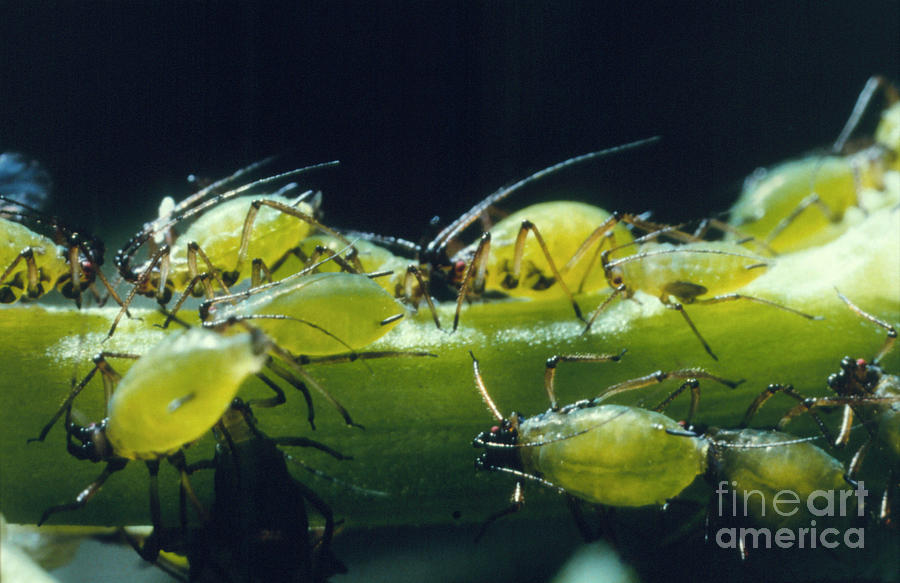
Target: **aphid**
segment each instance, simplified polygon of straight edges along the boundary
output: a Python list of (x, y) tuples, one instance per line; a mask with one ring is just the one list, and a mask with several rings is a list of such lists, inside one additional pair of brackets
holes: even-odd
[[(847, 478), (852, 480), (858, 474), (866, 455), (877, 443), (887, 452), (892, 465), (889, 469), (888, 484), (879, 514), (881, 520), (887, 520), (891, 514), (890, 505), (890, 491), (896, 478), (900, 473), (900, 376), (887, 373), (879, 366), (879, 362), (894, 346), (897, 336), (896, 328), (862, 310), (838, 291), (839, 298), (856, 314), (886, 330), (887, 336), (883, 346), (871, 361), (861, 358), (844, 357), (840, 362), (841, 372), (830, 375), (826, 382), (836, 396), (809, 398), (804, 399), (798, 394), (792, 396), (801, 402), (786, 413), (778, 423), (778, 428), (784, 428), (790, 420), (805, 413), (815, 415), (815, 409), (839, 406), (842, 410), (842, 418), (838, 434), (833, 440), (834, 446), (843, 447), (848, 443), (854, 419), (859, 419), (869, 434), (867, 439), (854, 455), (846, 471)], [(771, 387), (757, 398), (745, 416), (745, 422), (779, 389)], [(819, 426), (826, 438), (833, 438), (822, 422), (817, 419)]]
[[(638, 289), (656, 297), (668, 308), (678, 311), (713, 360), (719, 360), (685, 311), (683, 304), (711, 304), (729, 301), (746, 300), (773, 306), (811, 320), (818, 320), (822, 317), (807, 314), (766, 299), (734, 292), (749, 283), (764, 272), (769, 262), (762, 258), (747, 254), (743, 248), (733, 243), (721, 242), (700, 242), (677, 244), (649, 242), (640, 246), (637, 253), (610, 260), (610, 249), (601, 252), (601, 263), (607, 280), (613, 291), (588, 319), (584, 333), (589, 331), (595, 318), (619, 295), (630, 299)], [(656, 235), (652, 233), (637, 240), (636, 244)]]
[(84, 231), (71, 228), (53, 217), (46, 216), (20, 202), (0, 196), (0, 278), (0, 303), (13, 303), (20, 298), (35, 299), (55, 288), (66, 297), (74, 300), (80, 308), (82, 294), (98, 277), (116, 301), (121, 302), (101, 271), (105, 246), (101, 241)]
[[(841, 223), (848, 209), (861, 206), (859, 196), (862, 189), (883, 189), (882, 176), (886, 169), (900, 169), (900, 97), (895, 87), (880, 77), (871, 77), (861, 92), (850, 118), (828, 155), (814, 155), (781, 164), (771, 169), (757, 171), (746, 181), (742, 195), (731, 209), (729, 225), (739, 232), (726, 235), (733, 239), (751, 235), (774, 253), (786, 253), (821, 244), (839, 236), (847, 228)], [(875, 145), (858, 152), (843, 155), (846, 144), (879, 88), (883, 90), (888, 103), (875, 133)]]
[[(285, 195), (298, 188), (295, 183), (283, 183), (296, 175), (316, 169), (336, 166), (337, 162), (323, 163), (259, 179), (224, 192), (217, 192), (268, 161), (263, 161), (245, 168), (208, 186), (173, 207), (162, 209), (162, 216), (149, 223), (117, 252), (116, 265), (123, 278), (134, 285), (125, 302), (129, 306), (135, 294), (153, 297), (162, 305), (167, 305), (174, 292), (181, 292), (180, 305), (189, 294), (213, 296), (212, 283), (216, 283), (223, 293), (230, 293), (228, 287), (251, 277), (255, 285), (296, 247), (303, 238), (318, 229), (347, 242), (342, 236), (317, 221), (315, 217), (318, 205), (316, 196), (310, 201), (311, 191), (292, 199)], [(148, 260), (136, 269), (132, 265), (135, 255), (145, 244), (150, 247)], [(196, 217), (185, 232), (176, 237), (173, 230), (179, 222)], [(259, 191), (282, 183), (281, 189), (275, 193)], [(125, 308), (115, 319), (110, 332), (111, 336)], [(158, 241), (163, 245), (157, 249), (152, 249)]]
[[(168, 459), (184, 473), (182, 446), (198, 439), (214, 425), (228, 407), (246, 377), (261, 370), (268, 358), (269, 342), (261, 332), (246, 332), (227, 336), (200, 328), (192, 328), (155, 346), (141, 357), (123, 353), (102, 353), (95, 358), (95, 367), (72, 390), (60, 408), (35, 440), (43, 441), (52, 426), (65, 410), (67, 449), (75, 458), (107, 463), (104, 471), (71, 502), (51, 507), (43, 515), (38, 524), (42, 524), (54, 513), (81, 508), (96, 494), (111, 474), (123, 469), (130, 460), (144, 460), (151, 476), (151, 513), (154, 525), (159, 525), (159, 503), (155, 488), (160, 459)], [(101, 422), (83, 426), (74, 422), (71, 416), (73, 401), (99, 370), (102, 375), (107, 396), (107, 415)], [(136, 359), (135, 364), (121, 377), (106, 360), (112, 357)]]
[(388, 332), (405, 314), (404, 308), (377, 283), (365, 275), (335, 272), (299, 274), (237, 294), (207, 300), (201, 305), (200, 312), (205, 326), (216, 327), (229, 322), (251, 320), (281, 347), (296, 354), (325, 355), (357, 350), (373, 342)]
[[(683, 369), (667, 372), (660, 371), (611, 386), (597, 398), (559, 407), (555, 397), (554, 382), (558, 362), (594, 362), (617, 361), (621, 355), (577, 355), (553, 357), (547, 360), (545, 382), (551, 408), (542, 414), (527, 418), (514, 413), (504, 419), (492, 400), (482, 379), (477, 360), (472, 355), (476, 387), (499, 425), (475, 437), (473, 445), (484, 450), (476, 462), (476, 468), (501, 471), (538, 482), (591, 503), (627, 507), (659, 505), (676, 496), (705, 471), (708, 444), (704, 441), (686, 439), (672, 432), (683, 432), (682, 426), (660, 412), (679, 394), (690, 388), (692, 398), (688, 424), (699, 402), (699, 378), (710, 379), (733, 388), (739, 383), (720, 378), (702, 369)], [(602, 403), (609, 396), (664, 381), (669, 378), (687, 379), (682, 385), (652, 410)], [(512, 507), (491, 517), (490, 522), (521, 507), (523, 500), (519, 483)]]

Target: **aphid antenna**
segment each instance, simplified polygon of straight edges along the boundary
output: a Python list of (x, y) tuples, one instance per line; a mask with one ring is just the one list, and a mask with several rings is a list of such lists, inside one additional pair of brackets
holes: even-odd
[(535, 482), (547, 488), (556, 490), (559, 494), (567, 494), (567, 492), (564, 488), (538, 476), (510, 468), (499, 466), (485, 466), (484, 469), (490, 471), (495, 471), (507, 473), (515, 476), (521, 478)]
[(457, 237), (491, 206), (524, 187), (558, 171), (581, 163), (654, 143), (660, 140), (660, 135), (609, 148), (573, 157), (538, 171), (508, 186), (502, 188), (483, 199), (445, 228), (424, 248), (424, 259), (431, 260), (438, 258), (443, 254), (448, 243)]
[[(757, 262), (745, 268), (749, 269), (765, 267), (769, 264), (762, 257), (732, 252), (719, 249), (686, 249), (679, 247), (671, 249), (665, 249), (643, 252), (627, 256), (607, 262), (605, 268), (610, 269), (628, 262), (636, 261), (651, 257), (672, 254), (705, 254), (724, 255), (751, 259)], [(603, 252), (607, 254), (609, 250)]]
[(286, 460), (302, 468), (314, 476), (339, 486), (354, 493), (371, 498), (388, 498), (394, 496), (389, 492), (361, 487), (335, 477), (327, 473), (317, 469), (309, 465), (302, 460), (296, 458), (285, 452), (281, 452)]
[(519, 443), (513, 444), (492, 442), (486, 441), (477, 436), (473, 441), (473, 443), (486, 448), (501, 449), (514, 449), (540, 447), (554, 443), (565, 441), (593, 431), (613, 421), (628, 412), (627, 408), (617, 413), (613, 416), (589, 427), (572, 433), (549, 439), (528, 443)]
[(398, 252), (405, 257), (412, 259), (416, 258), (422, 251), (422, 246), (413, 242), (399, 237), (389, 236), (368, 232), (359, 231), (351, 229), (337, 229), (347, 236), (356, 240), (360, 239), (377, 244), (390, 250)]
[(763, 449), (771, 447), (778, 447), (816, 441), (824, 438), (823, 434), (806, 437), (774, 442), (770, 442), (763, 444), (741, 444), (729, 443), (716, 440), (714, 438), (706, 437), (715, 447), (726, 449)]
[(877, 365), (884, 356), (891, 351), (897, 338), (897, 331), (895, 327), (867, 312), (861, 309), (835, 287), (835, 290), (839, 298), (853, 311), (861, 317), (881, 327), (886, 330), (887, 336), (884, 343), (878, 353), (872, 360), (872, 364)]
[(503, 415), (500, 412), (487, 390), (480, 371), (479, 362), (470, 349), (469, 354), (473, 361), (473, 367), (475, 382), (483, 400), (491, 413), (498, 422), (503, 423), (504, 419)]
[(157, 233), (163, 231), (211, 206), (232, 198), (257, 187), (316, 169), (332, 167), (339, 165), (339, 161), (335, 160), (304, 167), (259, 179), (207, 199), (194, 206), (190, 206), (205, 196), (213, 189), (231, 181), (257, 167), (261, 162), (241, 170), (227, 178), (216, 182), (191, 196), (174, 207), (171, 213), (147, 223), (142, 231), (131, 239), (116, 253), (116, 265), (126, 266), (139, 248)]
[(859, 95), (850, 116), (841, 132), (831, 148), (832, 153), (839, 154), (843, 152), (847, 142), (858, 126), (862, 118), (871, 104), (873, 97), (879, 89), (883, 90), (887, 101), (892, 104), (900, 100), (900, 95), (897, 90), (885, 77), (876, 75), (869, 78)]

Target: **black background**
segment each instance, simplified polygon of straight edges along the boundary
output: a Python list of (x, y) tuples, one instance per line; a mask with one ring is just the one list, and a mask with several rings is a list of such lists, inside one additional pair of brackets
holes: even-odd
[(728, 3), (624, 4), (605, 2), (279, 2), (252, 4), (192, 2), (4, 2), (0, 2), (0, 149), (22, 151), (44, 162), (56, 179), (56, 196), (50, 210), (110, 237), (112, 247), (154, 215), (161, 196), (190, 193), (187, 174), (218, 178), (251, 161), (277, 153), (279, 170), (337, 158), (343, 167), (314, 177), (326, 193), (326, 222), (416, 239), (428, 233), (428, 219), (439, 214), (445, 224), (494, 189), (570, 156), (652, 135), (664, 136), (659, 145), (572, 171), (509, 203), (512, 210), (536, 198), (579, 197), (609, 209), (656, 212), (660, 219), (677, 221), (727, 209), (744, 177), (754, 169), (826, 144), (836, 137), (867, 77), (875, 72), (898, 78), (900, 49), (900, 4), (893, 2)]

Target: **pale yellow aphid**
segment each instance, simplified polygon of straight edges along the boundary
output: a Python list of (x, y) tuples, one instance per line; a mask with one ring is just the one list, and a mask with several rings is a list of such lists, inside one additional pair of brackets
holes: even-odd
[(216, 327), (233, 320), (252, 321), (253, 325), (261, 329), (280, 347), (297, 355), (329, 355), (353, 351), (367, 346), (388, 332), (406, 313), (406, 309), (377, 283), (365, 275), (339, 272), (327, 272), (294, 276), (238, 294), (207, 300), (201, 307), (201, 315), (209, 326)]
[(722, 242), (698, 242), (676, 245), (665, 243), (644, 243), (637, 253), (609, 261), (609, 251), (604, 251), (600, 257), (607, 280), (614, 291), (597, 309), (587, 322), (584, 332), (588, 332), (594, 320), (618, 294), (630, 299), (638, 289), (659, 298), (666, 307), (679, 311), (712, 359), (719, 360), (686, 313), (682, 304), (697, 303), (715, 303), (738, 300), (748, 300), (773, 306), (810, 319), (821, 319), (768, 300), (735, 292), (763, 273), (768, 264), (767, 260), (749, 253), (742, 247), (734, 243)]
[(108, 404), (106, 435), (116, 454), (129, 459), (154, 459), (174, 453), (182, 446), (198, 439), (215, 424), (231, 403), (244, 380), (250, 375), (261, 370), (267, 360), (268, 341), (261, 334), (241, 333), (228, 336), (200, 328), (193, 328), (163, 342), (137, 360), (121, 379)]
[(50, 290), (70, 272), (65, 248), (56, 244), (50, 239), (31, 230), (17, 222), (0, 218), (0, 303), (12, 303), (24, 295), (30, 298), (36, 298)]
[[(775, 253), (786, 253), (822, 244), (840, 236), (847, 229), (846, 214), (851, 208), (859, 208), (864, 212), (875, 210), (881, 206), (895, 202), (884, 196), (869, 196), (863, 200), (862, 193), (883, 191), (884, 172), (891, 170), (900, 170), (900, 102), (895, 88), (880, 77), (872, 77), (863, 89), (851, 116), (829, 155), (812, 155), (767, 169), (758, 170), (746, 180), (742, 194), (731, 210), (729, 224), (733, 231), (726, 233), (726, 238), (736, 241), (750, 236), (754, 238), (752, 244), (761, 245)], [(842, 154), (848, 140), (878, 90), (883, 90), (888, 101), (874, 135), (874, 145), (857, 152)]]
[[(485, 261), (484, 291), (497, 291), (513, 297), (544, 298), (566, 297), (565, 291), (556, 282), (547, 258), (535, 237), (525, 238), (519, 277), (515, 276), (516, 244), (526, 222), (539, 228), (546, 247), (551, 253), (568, 288), (574, 292), (590, 292), (607, 288), (607, 283), (597, 260), (599, 252), (603, 247), (602, 242), (574, 264), (566, 264), (597, 229), (611, 219), (611, 213), (593, 205), (570, 201), (552, 201), (529, 206), (506, 217), (491, 228), (490, 252)], [(612, 243), (607, 248), (615, 248), (632, 242), (632, 235), (620, 222), (603, 235)], [(472, 261), (479, 243), (473, 243), (455, 256), (454, 261)]]
[[(216, 190), (235, 181), (263, 163), (252, 165), (196, 193), (175, 206), (167, 201), (160, 207), (162, 216), (148, 224), (116, 253), (116, 264), (122, 277), (134, 285), (124, 304), (128, 306), (136, 294), (155, 297), (161, 305), (167, 304), (174, 292), (182, 292), (175, 311), (189, 295), (213, 297), (213, 283), (224, 293), (230, 293), (229, 286), (250, 278), (256, 286), (295, 249), (300, 241), (315, 230), (321, 230), (339, 238), (343, 237), (315, 220), (321, 196), (308, 191), (294, 198), (286, 195), (297, 189), (297, 183), (282, 184), (298, 174), (317, 168), (333, 166), (338, 162), (328, 162), (260, 179), (215, 195)], [(139, 248), (148, 245), (148, 259), (136, 269), (131, 266)], [(184, 232), (177, 236), (174, 230), (185, 219), (194, 219)], [(124, 307), (111, 326), (110, 336), (124, 313)], [(259, 191), (282, 183), (276, 192)], [(158, 250), (153, 250), (156, 241), (166, 241)]]

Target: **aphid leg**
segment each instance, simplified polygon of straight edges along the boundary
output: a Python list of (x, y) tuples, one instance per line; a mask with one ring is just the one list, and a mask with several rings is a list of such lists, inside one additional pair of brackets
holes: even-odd
[(617, 394), (661, 383), (670, 378), (689, 380), (690, 379), (709, 379), (733, 389), (743, 382), (743, 380), (733, 381), (714, 375), (702, 368), (688, 368), (669, 371), (657, 371), (644, 376), (624, 381), (610, 386), (594, 400), (595, 405)]
[[(16, 258), (13, 260), (0, 277), (0, 285), (3, 285), (9, 276), (23, 259), (26, 263), (27, 297), (32, 298), (39, 297), (43, 292), (43, 287), (40, 283), (39, 271), (38, 271), (34, 257), (34, 251), (30, 246), (18, 254)], [(15, 293), (5, 288), (1, 297), (0, 295), (0, 302), (5, 303), (11, 303), (18, 297)], [(8, 288), (10, 284), (5, 284)]]
[[(301, 492), (303, 496), (316, 510), (321, 515), (325, 521), (325, 527), (322, 535), (317, 544), (316, 555), (317, 559), (326, 558), (330, 557), (330, 548), (333, 538), (335, 526), (333, 513), (329, 505), (312, 490), (300, 481), (295, 480), (294, 482)], [(315, 572), (326, 570), (324, 565), (315, 565)], [(317, 578), (314, 580), (321, 580)]]
[(550, 404), (550, 409), (554, 411), (559, 410), (558, 402), (555, 395), (555, 378), (557, 366), (561, 362), (618, 362), (627, 350), (623, 349), (619, 354), (588, 354), (556, 355), (547, 359), (545, 367), (545, 388), (547, 392)]
[[(769, 384), (766, 388), (751, 404), (746, 411), (741, 423), (738, 427), (742, 429), (748, 427), (750, 420), (767, 401), (777, 393), (782, 393), (794, 399), (802, 404), (808, 401), (806, 397), (794, 390), (793, 385)], [(820, 430), (827, 440), (831, 440), (830, 433), (822, 420), (814, 412), (808, 411), (818, 425)]]
[[(299, 365), (293, 360), (296, 357), (274, 344), (270, 350), (290, 369), (290, 374), (283, 376), (276, 370), (272, 370), (277, 374), (289, 382), (293, 384), (297, 381), (296, 377), (302, 378), (305, 383), (310, 385), (315, 389), (335, 407), (344, 420), (347, 425), (363, 428), (363, 426), (353, 422), (353, 421), (346, 409), (323, 387)], [(293, 383), (290, 377), (294, 377)]]
[(147, 289), (154, 268), (159, 265), (159, 273), (160, 277), (157, 283), (156, 295), (158, 303), (163, 306), (170, 299), (171, 291), (168, 284), (168, 257), (170, 250), (169, 245), (163, 245), (150, 259), (137, 279), (122, 305), (107, 334), (107, 339), (112, 336), (122, 316), (126, 314), (129, 306), (138, 292)]
[[(276, 395), (265, 399), (251, 399), (246, 402), (246, 407), (255, 406), (269, 408), (281, 405), (286, 402), (286, 398), (282, 389), (273, 381), (260, 372), (255, 375), (266, 384)], [(305, 386), (301, 390), (307, 403), (311, 418), (310, 422), (312, 426), (312, 409), (311, 396)], [(231, 407), (236, 407), (233, 403)]]
[(491, 238), (490, 232), (485, 232), (481, 237), (475, 252), (467, 267), (460, 286), (460, 290), (457, 299), (456, 307), (452, 329), (453, 333), (457, 330), (462, 303), (469, 295), (469, 289), (471, 288), (474, 294), (480, 294), (483, 290), (486, 270), (487, 266), (486, 259), (490, 250)]
[[(347, 246), (352, 248), (352, 243), (341, 234), (327, 227), (308, 215), (295, 208), (277, 201), (264, 199), (259, 199), (251, 202), (251, 206), (246, 216), (241, 236), (241, 242), (235, 267), (235, 272), (239, 273), (242, 266), (247, 257), (253, 224), (261, 206), (264, 205), (305, 222), (315, 229), (323, 232), (339, 240)], [(358, 273), (365, 272), (357, 256), (351, 258)]]
[(877, 365), (886, 354), (891, 351), (897, 338), (897, 331), (893, 326), (879, 319), (858, 307), (838, 290), (834, 288), (840, 299), (853, 311), (861, 317), (883, 328), (887, 331), (887, 336), (884, 343), (878, 353), (872, 360), (872, 364)]
[[(215, 267), (207, 255), (196, 242), (192, 241), (187, 244), (187, 260), (189, 272), (192, 279), (196, 278), (201, 275), (197, 265), (197, 255), (201, 258), (206, 266), (205, 274), (210, 274), (215, 280), (223, 291), (226, 296), (231, 294), (228, 284), (234, 283), (237, 278), (237, 271), (233, 274), (221, 274)], [(200, 279), (204, 284), (207, 299), (214, 296), (212, 289), (208, 282), (209, 275)], [(226, 285), (226, 276), (228, 280)]]
[(478, 542), (484, 535), (491, 524), (505, 516), (518, 512), (524, 504), (524, 491), (521, 482), (517, 482), (510, 501), (510, 506), (491, 515), (486, 519), (475, 538), (475, 542)]
[[(424, 298), (428, 306), (437, 329), (440, 330), (441, 326), (428, 286), (424, 279), (418, 266), (412, 264), (408, 266), (403, 285), (405, 297), (410, 299), (416, 305), (419, 297)], [(412, 284), (414, 280), (418, 285), (417, 291)]]
[(78, 384), (73, 386), (69, 394), (36, 438), (29, 438), (27, 442), (43, 441), (52, 427), (65, 411), (69, 410), (74, 400), (99, 370), (103, 376), (107, 403), (111, 394), (111, 389), (121, 377), (107, 362), (106, 358), (123, 358), (135, 360), (141, 357), (136, 354), (103, 351), (94, 357), (94, 366), (89, 372)]
[(703, 299), (694, 299), (692, 303), (705, 304), (711, 304), (739, 300), (748, 300), (778, 308), (795, 314), (810, 320), (824, 320), (822, 316), (811, 315), (769, 300), (753, 296), (749, 296), (737, 293), (730, 293)]
[(740, 238), (735, 242), (740, 245), (747, 243), (752, 243), (759, 247), (762, 251), (772, 256), (777, 256), (778, 254), (768, 243), (744, 232), (740, 229), (718, 219), (712, 218), (706, 218), (702, 220), (693, 234), (698, 240), (702, 239), (710, 227), (714, 228), (724, 233), (730, 233)]
[(657, 406), (653, 408), (654, 411), (661, 412), (676, 398), (689, 387), (691, 391), (691, 401), (689, 411), (685, 421), (685, 425), (689, 430), (692, 426), (692, 421), (699, 405), (700, 393), (700, 386), (698, 381), (694, 378), (690, 378), (677, 389), (671, 393), (661, 402)]
[(73, 502), (54, 506), (46, 510), (36, 525), (41, 526), (51, 516), (59, 512), (75, 510), (82, 508), (100, 489), (111, 474), (121, 470), (127, 465), (128, 460), (121, 458), (116, 458), (108, 462), (101, 474), (90, 484), (83, 490), (78, 495)]
[(209, 296), (212, 292), (208, 282), (211, 277), (209, 273), (203, 273), (191, 278), (184, 290), (179, 296), (171, 310), (167, 310), (160, 305), (167, 317), (161, 327), (166, 329), (172, 321), (176, 319), (176, 315), (188, 298), (194, 295), (194, 289), (198, 283), (203, 283)]
[[(267, 365), (270, 370), (278, 376), (284, 379), (302, 394), (307, 405), (308, 415), (308, 421), (312, 429), (315, 430), (314, 417), (315, 419), (314, 407), (309, 390), (303, 382), (297, 379), (273, 360)], [(279, 404), (285, 402), (283, 392), (275, 383), (263, 375), (257, 373), (257, 376), (275, 392), (277, 396), (266, 400), (251, 400), (250, 403), (259, 405), (265, 407), (270, 406), (266, 403), (272, 403)]]
[(618, 295), (627, 291), (627, 286), (623, 283), (615, 288), (613, 291), (593, 313), (587, 321), (585, 327), (582, 332), (582, 335), (587, 334), (591, 328), (594, 321), (597, 317)]
[(672, 302), (667, 299), (662, 299), (663, 304), (668, 308), (679, 312), (682, 316), (689, 327), (701, 343), (705, 350), (714, 360), (718, 361), (718, 357), (713, 352), (710, 346), (700, 333), (684, 309), (682, 304), (678, 302)]
[(805, 211), (811, 207), (817, 207), (829, 222), (836, 222), (841, 219), (841, 215), (833, 211), (819, 196), (815, 191), (810, 193), (786, 216), (779, 221), (779, 222), (766, 237), (765, 242), (768, 245), (787, 228)]
[(513, 266), (511, 273), (507, 274), (502, 284), (504, 288), (509, 289), (517, 287), (520, 281), (526, 239), (529, 232), (533, 234), (544, 256), (553, 275), (553, 279), (547, 285), (551, 284), (556, 281), (567, 297), (571, 304), (577, 318), (583, 322), (585, 321), (580, 308), (569, 288), (564, 281), (538, 228), (530, 220), (524, 220), (521, 225), (517, 236), (514, 249)]

